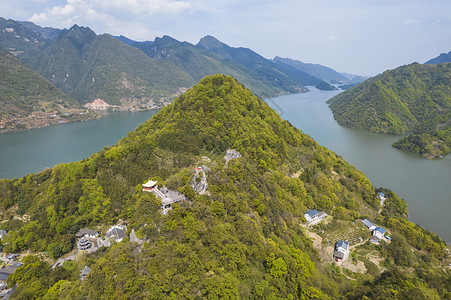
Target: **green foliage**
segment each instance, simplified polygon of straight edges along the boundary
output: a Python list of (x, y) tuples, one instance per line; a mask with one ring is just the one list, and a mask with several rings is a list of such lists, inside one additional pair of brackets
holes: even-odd
[(399, 149), (406, 150), (414, 153), (419, 154), (427, 158), (436, 158), (441, 157), (449, 153), (451, 145), (451, 126), (445, 130), (439, 130), (431, 132), (431, 134), (426, 133), (410, 135), (398, 141), (394, 142), (392, 146)]
[(347, 91), (332, 98), (328, 102), (336, 120), (342, 125), (355, 128), (360, 128), (379, 133), (400, 134), (412, 131), (418, 135), (410, 136), (394, 144), (395, 147), (424, 155), (428, 157), (436, 157), (448, 153), (450, 145), (449, 122), (451, 114), (451, 64), (429, 65), (422, 65), (416, 63), (400, 67), (369, 79), (363, 83)]
[[(281, 298), (285, 299), (336, 298), (348, 288), (345, 277), (333, 269), (318, 270), (315, 265), (319, 260), (318, 253), (299, 225), (307, 208), (320, 208), (347, 220), (366, 213), (376, 214), (379, 206), (373, 187), (364, 174), (284, 121), (260, 99), (253, 95), (231, 77), (217, 75), (208, 77), (116, 144), (80, 162), (60, 165), (42, 172), (17, 179), (0, 181), (0, 202), (5, 220), (2, 224), (11, 234), (5, 238), (5, 251), (48, 251), (50, 258), (56, 258), (74, 248), (74, 235), (82, 227), (101, 228), (122, 219), (146, 241), (141, 245), (125, 241), (84, 256), (77, 265), (66, 263), (63, 268), (51, 271), (47, 264), (35, 259), (30, 259), (11, 276), (11, 284), (19, 282), (18, 298), (36, 291), (37, 297), (76, 299), (110, 299), (237, 298), (250, 299)], [(406, 238), (410, 246), (432, 253), (437, 261), (443, 257), (444, 251), (439, 239), (404, 220), (395, 219), (398, 207), (403, 210), (401, 203), (393, 194), (393, 203), (384, 220), (390, 229), (397, 228)], [(160, 212), (161, 201), (151, 194), (143, 191), (141, 184), (150, 178), (159, 181), (159, 185), (167, 184), (185, 194), (189, 200), (176, 205), (164, 216)], [(202, 156), (209, 157), (208, 194), (198, 195), (189, 184), (193, 169)], [(243, 156), (225, 163), (223, 157), (227, 148), (236, 148)], [(93, 270), (81, 284), (78, 273), (86, 264)], [(333, 227), (351, 221), (335, 220), (326, 226)], [(386, 253), (398, 253), (396, 248)]]

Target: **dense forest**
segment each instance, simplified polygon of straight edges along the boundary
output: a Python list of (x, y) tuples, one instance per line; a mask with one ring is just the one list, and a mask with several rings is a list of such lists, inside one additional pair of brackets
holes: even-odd
[(428, 157), (435, 157), (443, 155), (449, 151), (451, 136), (451, 125), (450, 121), (451, 115), (451, 63), (447, 63), (435, 65), (423, 65), (415, 63), (387, 71), (382, 74), (369, 79), (363, 83), (350, 89), (345, 92), (334, 97), (328, 101), (336, 119), (341, 125), (356, 128), (360, 128), (379, 133), (398, 134), (413, 133), (418, 136), (408, 138), (394, 145), (399, 148), (410, 150)]
[[(105, 149), (80, 162), (64, 164), (16, 179), (0, 180), (1, 229), (7, 229), (10, 234), (2, 239), (4, 253), (22, 253), (22, 265), (8, 279), (8, 286), (19, 285), (11, 298), (74, 299), (317, 299), (337, 298), (416, 299), (445, 299), (451, 296), (449, 271), (444, 266), (450, 262), (444, 242), (436, 235), (408, 221), (406, 203), (390, 190), (375, 189), (364, 174), (284, 120), (263, 101), (230, 76), (216, 75), (207, 77), (113, 146)], [(344, 227), (355, 228), (354, 219), (370, 218), (391, 232), (392, 242), (375, 245), (365, 242), (356, 245), (350, 260), (365, 265), (366, 272), (353, 272), (321, 258), (330, 255), (314, 246), (310, 231), (323, 235)], [(128, 239), (88, 254), (76, 252), (75, 233), (84, 226), (104, 233), (109, 226), (123, 221), (144, 241), (141, 245)], [(184, 194), (187, 200), (175, 205), (166, 215), (160, 212), (161, 201), (152, 194), (143, 191), (142, 186), (148, 179), (157, 180), (159, 187), (167, 186)], [(195, 168), (203, 163), (208, 167), (208, 191), (201, 196), (189, 185)], [(304, 212), (310, 208), (325, 210), (330, 218), (312, 229), (305, 229)], [(76, 254), (76, 259), (67, 261), (61, 266), (50, 268), (55, 259)], [(236, 150), (243, 156), (226, 162), (224, 156), (228, 148)], [(92, 271), (84, 280), (80, 280), (80, 272), (87, 265)], [(386, 199), (382, 206), (377, 192), (385, 192)], [(370, 252), (377, 256), (376, 260), (368, 256)]]

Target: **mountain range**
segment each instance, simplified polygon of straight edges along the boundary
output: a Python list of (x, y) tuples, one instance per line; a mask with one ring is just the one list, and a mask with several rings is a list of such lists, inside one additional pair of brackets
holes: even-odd
[(17, 21), (0, 18), (0, 45), (47, 79), (63, 92), (84, 104), (100, 99), (112, 105), (131, 110), (161, 107), (205, 76), (220, 73), (234, 76), (259, 96), (266, 98), (289, 93), (308, 92), (306, 85), (315, 85), (321, 89), (335, 89), (329, 82), (334, 79), (329, 74), (335, 74), (337, 82), (344, 79), (331, 69), (315, 65), (306, 71), (286, 63), (282, 63), (277, 60), (268, 60), (250, 49), (230, 47), (211, 36), (203, 37), (197, 45), (178, 41), (168, 36), (145, 42), (137, 42), (122, 36), (115, 38), (108, 34), (98, 35), (86, 27), (75, 25), (69, 29), (64, 30), (48, 27), (43, 28), (30, 22)]

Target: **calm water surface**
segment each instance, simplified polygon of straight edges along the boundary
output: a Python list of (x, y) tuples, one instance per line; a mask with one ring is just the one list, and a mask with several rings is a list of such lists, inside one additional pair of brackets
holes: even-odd
[(376, 187), (388, 187), (408, 202), (409, 210), (409, 220), (418, 224), (436, 233), (446, 240), (451, 242), (451, 216), (451, 154), (440, 160), (428, 160), (416, 155), (393, 148), (391, 144), (400, 138), (399, 136), (380, 135), (361, 130), (349, 129), (341, 126), (333, 119), (333, 115), (326, 102), (330, 98), (340, 92), (336, 91), (324, 92), (309, 86), (311, 92), (304, 94), (298, 94), (274, 98), (267, 101), (282, 117), (304, 132), (313, 137), (316, 141), (337, 153), (364, 172)]
[(157, 112), (157, 110), (138, 112), (133, 113), (127, 112), (111, 112), (105, 113), (103, 119), (47, 127), (19, 132), (0, 135), (0, 178), (6, 178), (21, 177), (29, 173), (34, 173), (63, 162), (71, 162), (80, 160), (88, 157), (92, 154), (102, 150), (104, 146), (110, 146), (114, 144), (123, 137), (130, 131), (134, 130), (139, 124), (144, 122)]
[[(281, 116), (325, 146), (342, 156), (365, 173), (376, 187), (383, 186), (391, 189), (407, 200), (409, 206), (410, 220), (438, 234), (446, 240), (451, 241), (451, 216), (451, 154), (440, 160), (429, 160), (392, 148), (391, 144), (399, 137), (372, 134), (364, 131), (348, 129), (340, 126), (334, 121), (332, 113), (325, 102), (339, 92), (325, 92), (310, 88), (312, 92), (269, 99), (268, 102)], [(20, 177), (32, 172), (37, 172), (60, 163), (81, 160), (100, 150), (105, 146), (114, 144), (132, 130), (156, 113), (156, 110), (136, 113), (116, 112), (107, 113), (103, 119), (49, 127), (4, 135), (0, 135), (0, 178)]]

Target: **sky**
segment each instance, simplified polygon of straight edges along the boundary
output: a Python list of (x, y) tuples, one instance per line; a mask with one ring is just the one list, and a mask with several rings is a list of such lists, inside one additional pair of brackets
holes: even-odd
[(195, 44), (205, 35), (211, 35), (230, 46), (250, 48), (266, 58), (287, 57), (305, 62), (322, 64), (338, 71), (367, 76), (373, 76), (386, 70), (414, 62), (422, 63), (443, 53), (451, 51), (451, 0), (257, 0), (80, 0), (0, 0), (0, 16), (21, 21), (30, 21), (44, 27), (69, 28), (74, 24), (89, 27), (98, 34), (107, 33), (124, 36), (139, 41), (153, 40), (164, 35)]

